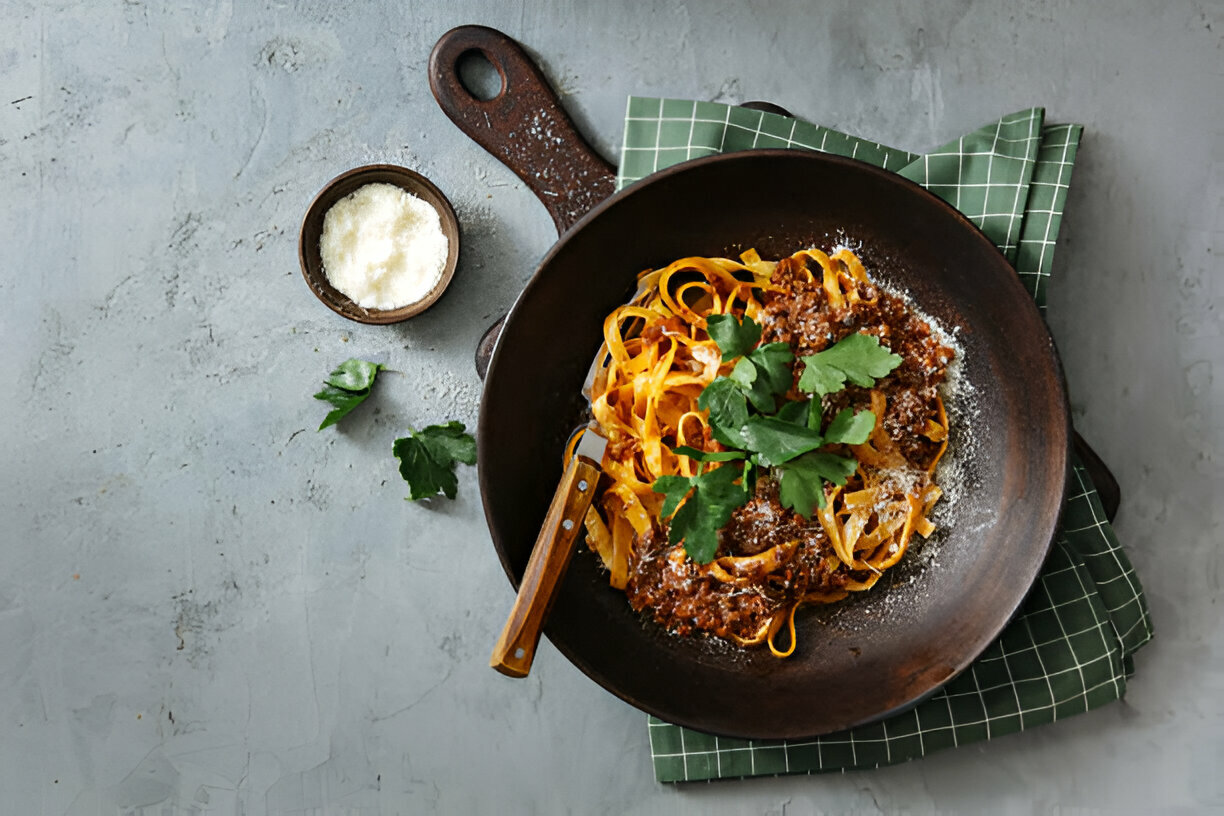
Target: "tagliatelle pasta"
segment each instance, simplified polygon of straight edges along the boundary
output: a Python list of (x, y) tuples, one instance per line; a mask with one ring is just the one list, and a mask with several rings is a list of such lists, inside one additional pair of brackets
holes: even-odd
[[(604, 343), (589, 385), (593, 417), (608, 440), (603, 467), (610, 483), (585, 517), (587, 541), (608, 569), (611, 586), (626, 592), (632, 605), (675, 633), (713, 635), (744, 646), (766, 645), (781, 658), (795, 649), (795, 611), (804, 604), (831, 603), (867, 589), (903, 558), (915, 534), (926, 537), (936, 529), (929, 515), (942, 494), (933, 477), (948, 442), (950, 428), (939, 389), (954, 353), (900, 297), (884, 291), (871, 280), (859, 258), (846, 247), (827, 253), (813, 247), (773, 263), (750, 250), (739, 259), (690, 257), (640, 275), (638, 296), (609, 314), (604, 324)], [(861, 444), (829, 444), (820, 450), (858, 461), (843, 485), (825, 485), (823, 506), (788, 508), (779, 498), (779, 476), (766, 468), (744, 467), (746, 499), (718, 534), (718, 550), (708, 564), (695, 563), (681, 543), (669, 543), (662, 494), (653, 487), (662, 476), (692, 477), (728, 463), (701, 463), (675, 449), (688, 448), (711, 453), (726, 450), (698, 402), (707, 385), (735, 368), (706, 330), (713, 315), (749, 318), (763, 328), (760, 343), (785, 343), (797, 357), (818, 353), (854, 333), (869, 334), (901, 360), (895, 369), (868, 386), (850, 384), (813, 406), (827, 421), (844, 409), (871, 410), (875, 422)], [(798, 388), (801, 364), (795, 363), (794, 382), (785, 399), (806, 400)]]

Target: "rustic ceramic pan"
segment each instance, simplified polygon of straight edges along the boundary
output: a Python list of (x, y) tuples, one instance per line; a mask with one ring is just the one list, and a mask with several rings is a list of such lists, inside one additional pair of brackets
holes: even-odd
[[(962, 670), (998, 635), (1025, 598), (1047, 554), (1058, 523), (1066, 485), (1070, 434), (1066, 397), (1057, 353), (1031, 298), (993, 244), (952, 207), (901, 177), (858, 162), (804, 151), (761, 150), (710, 157), (669, 168), (601, 202), (582, 217), (571, 191), (609, 191), (611, 170), (582, 142), (526, 54), (513, 41), (489, 29), (466, 27), (444, 35), (431, 57), (431, 85), (442, 107), (463, 129), (525, 178), (550, 207), (563, 235), (545, 258), (505, 320), (486, 377), (478, 430), (479, 480), (493, 541), (511, 582), (518, 584), (562, 468), (561, 446), (586, 409), (580, 388), (600, 338), (603, 317), (632, 293), (636, 273), (688, 255), (731, 255), (753, 246), (765, 257), (780, 257), (804, 246), (858, 243), (868, 270), (908, 293), (914, 303), (956, 334), (963, 349), (961, 375), (972, 391), (958, 410), (971, 426), (958, 429), (955, 479), (948, 486), (951, 520), (927, 552), (913, 553), (869, 592), (837, 606), (803, 609), (797, 617), (799, 646), (791, 659), (715, 647), (710, 641), (672, 637), (634, 613), (584, 546), (575, 555), (544, 630), (553, 644), (584, 672), (621, 698), (666, 720), (717, 734), (754, 738), (815, 736), (877, 719), (920, 701)], [(465, 91), (454, 69), (461, 53), (481, 50), (504, 77), (502, 94), (479, 101)], [(532, 122), (546, 122), (549, 139), (527, 138)]]

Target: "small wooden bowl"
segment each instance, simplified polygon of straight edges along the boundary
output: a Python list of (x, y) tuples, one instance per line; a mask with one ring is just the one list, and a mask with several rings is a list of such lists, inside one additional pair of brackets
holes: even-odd
[[(299, 257), (303, 275), (312, 292), (328, 307), (345, 318), (367, 324), (388, 324), (400, 322), (423, 312), (439, 299), (451, 281), (457, 266), (459, 247), (458, 221), (450, 202), (436, 186), (423, 176), (409, 169), (395, 165), (377, 164), (355, 168), (339, 175), (327, 183), (309, 205), (301, 226), (299, 240)], [(325, 215), (336, 202), (365, 185), (373, 183), (385, 183), (397, 186), (428, 203), (438, 212), (442, 229), (448, 241), (448, 252), (442, 276), (429, 293), (418, 301), (393, 310), (365, 309), (333, 287), (327, 279), (321, 256), (320, 243)]]

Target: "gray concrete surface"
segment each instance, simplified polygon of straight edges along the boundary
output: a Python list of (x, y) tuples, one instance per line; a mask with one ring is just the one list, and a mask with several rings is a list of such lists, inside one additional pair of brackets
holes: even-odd
[[(1224, 470), (1224, 6), (1217, 2), (948, 2), (879, 3), (595, 2), (152, 3), (133, 0), (75, 4), (6, 0), (0, 6), (0, 241), (0, 418), (0, 813), (109, 815), (519, 813), (1097, 812), (1224, 809), (1224, 652), (1220, 597)], [(1046, 728), (875, 772), (675, 787), (652, 782), (644, 716), (594, 686), (545, 643), (530, 679), (513, 683), (486, 668), (487, 654), (511, 599), (483, 522), (474, 470), (464, 469), (457, 502), (408, 504), (389, 445), (409, 424), (476, 419), (480, 388), (470, 357), (483, 327), (509, 304), (555, 236), (546, 213), (509, 172), (458, 133), (432, 101), (424, 68), (431, 45), (449, 27), (471, 21), (502, 28), (537, 54), (583, 128), (609, 157), (617, 152), (625, 98), (632, 93), (724, 100), (772, 99), (815, 121), (919, 152), (1022, 106), (1046, 105), (1050, 119), (1087, 125), (1051, 287), (1049, 320), (1065, 360), (1077, 425), (1116, 471), (1126, 497), (1117, 526), (1146, 586), (1157, 629), (1124, 702)], [(451, 291), (435, 309), (399, 327), (359, 327), (327, 312), (303, 286), (296, 259), (296, 228), (307, 202), (329, 176), (371, 159), (411, 165), (452, 196), (463, 222), (463, 259)], [(398, 373), (384, 376), (372, 400), (340, 428), (315, 434), (323, 407), (309, 397), (329, 367), (351, 355), (383, 360)]]

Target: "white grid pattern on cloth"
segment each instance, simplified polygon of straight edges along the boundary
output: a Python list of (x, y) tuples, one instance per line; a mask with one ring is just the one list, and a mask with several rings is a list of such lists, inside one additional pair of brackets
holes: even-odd
[[(950, 722), (935, 726), (923, 726), (921, 720), (923, 706), (913, 710), (914, 728), (897, 737), (890, 737), (886, 725), (882, 737), (868, 737), (855, 732), (803, 741), (795, 740), (783, 744), (788, 749), (815, 746), (822, 758), (824, 747), (848, 746), (856, 763), (859, 745), (884, 743), (886, 763), (894, 761), (892, 750), (895, 741), (917, 737), (919, 757), (927, 753), (926, 736), (943, 733), (951, 737), (953, 746), (961, 744), (961, 736), (966, 730), (981, 727), (986, 729), (988, 739), (995, 736), (995, 724), (1006, 725), (1005, 733), (1023, 729), (1025, 715), (1048, 715), (1049, 723), (1057, 720), (1059, 708), (1079, 701), (1076, 713), (1089, 710), (1091, 696), (1100, 689), (1110, 688), (1112, 700), (1124, 691), (1126, 678), (1115, 660), (1119, 645), (1115, 642), (1111, 650), (1106, 628), (1110, 625), (1109, 617), (1095, 616), (1089, 625), (1068, 631), (1058, 609), (1076, 609), (1078, 604), (1094, 598), (1094, 593), (1085, 585), (1083, 573), (1072, 564), (1044, 574), (1042, 584), (1063, 574), (1073, 575), (1080, 584), (1082, 596), (1048, 604), (1047, 598), (1032, 598), (1028, 604), (1038, 608), (1026, 610), (1020, 619), (1026, 631), (1033, 632), (1026, 615), (1042, 611), (1053, 611), (1063, 632), (1062, 636), (1040, 640), (1034, 635), (1016, 651), (1009, 651), (1001, 641), (966, 672), (973, 687), (957, 691), (949, 687), (937, 694), (935, 699), (924, 705), (937, 704), (941, 696)], [(1000, 660), (1011, 674), (1010, 656), (1032, 651), (1040, 657), (1040, 646), (1067, 642), (1075, 653), (1074, 637), (1096, 633), (1099, 653), (1081, 658), (1077, 653), (1072, 665), (1050, 671), (1041, 660), (1042, 672), (1038, 677), (1026, 677), (1025, 681), (1045, 680), (1049, 702), (1036, 706), (1019, 702), (1014, 677), (1009, 683), (981, 684), (977, 670)], [(1006, 691), (1017, 700), (1018, 710), (990, 714), (989, 696)], [(975, 699), (984, 716), (968, 719), (956, 717), (952, 703), (958, 699)], [(1074, 477), (1081, 490), (1072, 496), (1073, 500), (1085, 501), (1095, 496), (1095, 491), (1086, 488), (1085, 473), (1077, 466)], [(1057, 694), (1051, 679), (1072, 673), (1079, 679), (1068, 693)], [(770, 747), (770, 743), (750, 742), (746, 745), (723, 748), (724, 752), (750, 752), (754, 759), (756, 750)], [(1105, 674), (1090, 686), (1086, 680), (1085, 669), (1105, 662)], [(687, 771), (689, 757), (713, 753), (683, 749), (686, 754), (684, 780), (710, 779), (708, 775), (690, 776)], [(845, 769), (824, 767), (821, 762), (815, 767), (793, 771), (789, 768), (775, 773)], [(657, 751), (652, 753), (657, 761), (680, 755)], [(652, 720), (650, 729), (676, 727)]]
[[(990, 738), (1087, 710), (1121, 696), (1126, 687), (1126, 666), (1133, 651), (1150, 638), (1150, 622), (1136, 575), (1104, 516), (1095, 488), (1077, 463), (1066, 518), (1078, 517), (1060, 536), (1035, 591), (1011, 629), (960, 676), (926, 702), (884, 723), (809, 740), (743, 742), (715, 738), (692, 742), (697, 733), (650, 718), (650, 730), (656, 777), (662, 781), (697, 780), (750, 775), (831, 771), (902, 761), (981, 738), (980, 728)], [(662, 151), (677, 148), (688, 159), (769, 142), (854, 156), (879, 164), (922, 183), (937, 194), (983, 189), (980, 213), (967, 213), (1013, 260), (1039, 306), (1043, 306), (1043, 281), (1047, 278), (1081, 131), (1076, 125), (1043, 125), (1041, 109), (1021, 111), (925, 156), (916, 156), (793, 119), (694, 102), (684, 104), (689, 116), (665, 114), (666, 100), (638, 100), (638, 104), (654, 102), (659, 117), (626, 115), (626, 138), (632, 123), (656, 123), (655, 145), (626, 145), (617, 186), (631, 183), (660, 165)], [(963, 172), (968, 162), (988, 157), (986, 179), (962, 177), (960, 186), (932, 178), (933, 162), (955, 156), (957, 172)], [(664, 122), (688, 122), (684, 145), (663, 141)], [(627, 165), (644, 159), (646, 172), (627, 172)], [(987, 205), (1001, 201), (1013, 205), (992, 212)], [(801, 760), (795, 752), (813, 748), (815, 755)], [(882, 745), (883, 752), (864, 753), (865, 747)], [(848, 748), (848, 763), (835, 751)], [(713, 115), (697, 116), (701, 104)], [(746, 767), (731, 760), (746, 755)], [(995, 679), (983, 684), (980, 671)], [(1062, 646), (1066, 653), (1044, 651)]]
[[(788, 147), (813, 149), (822, 152), (830, 152), (828, 141), (830, 134), (850, 139), (827, 129), (809, 124), (798, 119), (732, 106), (722, 106), (724, 115), (721, 119), (697, 115), (698, 101), (684, 101), (690, 111), (687, 115), (665, 113), (664, 108), (667, 103), (676, 104), (682, 100), (630, 98), (627, 102), (625, 121), (626, 138), (633, 123), (657, 124), (657, 136), (661, 137), (664, 123), (682, 122), (689, 126), (689, 137), (684, 144), (675, 145), (675, 149), (684, 149), (686, 160), (726, 152), (728, 135), (741, 133), (752, 138), (751, 147), (757, 147), (762, 137), (780, 140)], [(630, 144), (627, 137), (623, 142), (622, 158), (616, 182), (619, 189), (661, 168), (658, 163), (661, 150), (670, 148), (657, 142), (653, 145)], [(856, 159), (860, 150), (868, 147), (883, 155), (882, 165), (890, 169), (913, 160), (916, 156), (873, 142), (855, 139), (850, 142), (849, 156)], [(721, 135), (717, 144), (695, 143), (695, 131), (700, 124), (716, 127)], [(625, 167), (638, 155), (649, 158), (649, 169), (631, 173)], [(764, 124), (788, 119), (790, 132), (785, 135), (765, 130)], [(658, 114), (632, 115), (634, 104), (654, 103)], [(819, 134), (819, 140), (803, 138), (797, 132), (801, 127), (813, 135)], [(733, 114), (755, 116), (755, 120), (732, 121)]]
[(689, 124), (689, 136), (687, 142), (686, 160), (693, 158), (692, 152), (693, 148), (693, 136), (697, 118), (696, 114), (697, 104), (694, 100), (693, 105), (692, 119)]
[[(1150, 617), (1135, 571), (1112, 532), (1112, 527), (1106, 518), (1090, 480), (1081, 468), (1074, 468), (1073, 475), (1085, 500), (1084, 504), (1093, 517), (1093, 524), (1082, 528), (1081, 532), (1095, 530), (1098, 535), (1084, 540), (1098, 540), (1104, 544), (1104, 550), (1085, 553), (1086, 558), (1100, 559), (1111, 574), (1107, 577), (1094, 576), (1094, 582), (1099, 594), (1102, 589), (1107, 589), (1112, 594), (1115, 588), (1110, 585), (1119, 580), (1126, 580), (1126, 589), (1118, 588), (1116, 604), (1105, 603), (1111, 620), (1122, 617), (1124, 612), (1134, 616), (1134, 620), (1125, 631), (1118, 631), (1115, 625), (1115, 633), (1125, 652), (1132, 652), (1150, 639), (1152, 628)], [(1131, 638), (1139, 627), (1143, 630), (1139, 639)]]
[(656, 141), (653, 153), (653, 172), (657, 172), (659, 168), (658, 163), (659, 159), (662, 134), (662, 113), (663, 103), (660, 99), (660, 120), (656, 128)]
[[(1026, 213), (1024, 208), (1040, 144), (1040, 128), (1043, 115), (1040, 109), (1031, 109), (1012, 116), (1004, 117), (994, 124), (992, 134), (985, 128), (958, 139), (953, 145), (933, 151), (922, 158), (922, 173), (902, 171), (904, 175), (946, 199), (990, 236), (1009, 260), (1014, 261), (1018, 249), (1020, 229)], [(956, 181), (937, 180), (931, 168), (931, 159), (955, 157), (957, 165)], [(973, 158), (986, 158), (985, 181), (965, 180), (965, 162)], [(966, 206), (964, 191), (985, 189), (980, 209)], [(1010, 206), (991, 210), (992, 191), (1000, 191), (995, 200), (1003, 202), (1005, 192), (1010, 192)], [(1004, 127), (1023, 126), (1026, 134), (1018, 138), (1004, 135)], [(1006, 229), (997, 228), (991, 220), (1006, 220)], [(1003, 161), (1003, 166), (995, 168), (996, 159)]]
[[(1023, 192), (1027, 197), (1035, 163), (1035, 154), (1040, 145), (1038, 137), (1040, 126), (1039, 120), (1035, 117), (1029, 119), (1029, 130), (1028, 141), (1034, 142), (1034, 158), (1028, 169), (1027, 177), (1023, 185), (1016, 185), (1012, 209), (1009, 215), (1008, 240), (1005, 252), (1007, 251), (1007, 247), (1018, 248), (1019, 234), (1019, 221), (1027, 215), (1023, 207), (1023, 202), (1020, 197)], [(1013, 251), (1009, 256), (1014, 262), (1015, 252)]]
[[(1053, 179), (1042, 178), (1035, 174), (1030, 184), (1030, 200), (1048, 197), (1052, 205), (1048, 208), (1026, 207), (1017, 260), (1017, 271), (1022, 281), (1026, 283), (1040, 310), (1045, 313), (1045, 283), (1052, 274), (1052, 252), (1068, 190), (1076, 152), (1082, 129), (1075, 125), (1051, 125), (1043, 128), (1041, 150), (1039, 156), (1041, 168), (1048, 173), (1052, 171), (1055, 175)], [(1036, 258), (1025, 257), (1035, 252)]]

